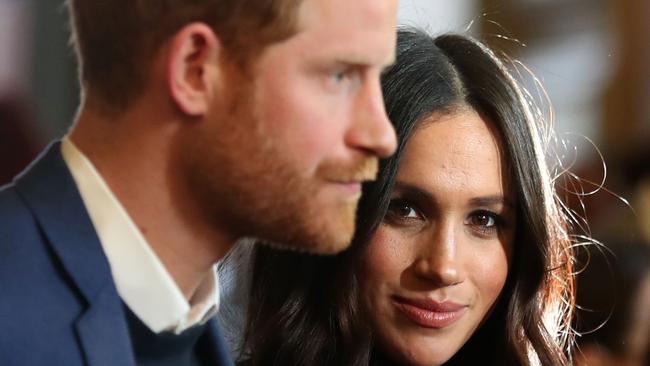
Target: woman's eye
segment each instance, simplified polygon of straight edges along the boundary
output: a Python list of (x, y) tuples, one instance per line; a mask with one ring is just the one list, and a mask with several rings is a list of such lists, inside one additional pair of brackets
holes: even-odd
[(486, 237), (492, 236), (498, 233), (499, 230), (504, 226), (503, 221), (500, 215), (489, 211), (482, 210), (471, 213), (466, 222), (471, 228), (481, 236)]
[(407, 202), (402, 200), (392, 200), (389, 206), (387, 214), (391, 219), (421, 219), (422, 217), (418, 210), (411, 205)]
[(473, 215), (472, 215), (470, 219), (472, 224), (477, 226), (492, 227), (496, 226), (497, 225), (497, 221), (493, 214), (482, 212), (481, 212)]

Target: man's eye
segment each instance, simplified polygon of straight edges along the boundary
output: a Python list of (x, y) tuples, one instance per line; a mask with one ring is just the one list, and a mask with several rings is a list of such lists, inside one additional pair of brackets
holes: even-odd
[(341, 69), (337, 69), (329, 72), (329, 76), (330, 82), (334, 85), (351, 84), (356, 81), (358, 77), (356, 72), (357, 72), (355, 68), (345, 68)]
[(339, 71), (335, 72), (332, 72), (330, 76), (333, 82), (337, 83), (341, 83), (345, 81), (349, 76), (349, 73), (346, 71)]
[(337, 67), (326, 70), (326, 74), (323, 74), (326, 88), (334, 92), (348, 91), (349, 92), (356, 90), (362, 82), (361, 70), (357, 67), (353, 66), (345, 66), (341, 67)]

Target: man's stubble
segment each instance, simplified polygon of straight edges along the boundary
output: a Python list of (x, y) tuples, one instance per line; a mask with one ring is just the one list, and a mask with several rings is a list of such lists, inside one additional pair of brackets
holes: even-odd
[(225, 230), (234, 238), (251, 237), (280, 248), (327, 254), (339, 252), (350, 244), (354, 231), (358, 198), (346, 199), (323, 200), (321, 192), (329, 180), (369, 179), (375, 176), (377, 169), (377, 158), (359, 155), (353, 162), (322, 161), (313, 171), (304, 171), (297, 165), (298, 160), (288, 152), (282, 141), (269, 132), (255, 106), (254, 83), (248, 79), (240, 78), (232, 84), (232, 98), (218, 109), (225, 111), (217, 119), (204, 122), (216, 124), (208, 133), (200, 131), (185, 152), (189, 190), (199, 201), (203, 216), (221, 230)]

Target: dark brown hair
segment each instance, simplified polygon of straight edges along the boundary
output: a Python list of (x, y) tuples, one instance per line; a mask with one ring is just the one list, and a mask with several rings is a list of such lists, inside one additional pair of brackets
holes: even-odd
[(80, 81), (84, 92), (96, 95), (105, 106), (115, 110), (123, 109), (140, 93), (146, 81), (146, 71), (161, 46), (176, 32), (190, 22), (203, 22), (214, 30), (226, 48), (238, 62), (248, 61), (267, 45), (289, 37), (296, 31), (296, 17), (302, 0), (85, 0), (67, 0), (67, 5), (72, 22), (72, 42), (75, 47), (80, 70)]
[(518, 222), (512, 263), (500, 300), (484, 325), (447, 364), (454, 365), (526, 365), (569, 366), (568, 353), (571, 313), (573, 309), (573, 255), (565, 217), (561, 211), (545, 159), (543, 120), (503, 61), (480, 42), (460, 35), (444, 35), (433, 38), (419, 30), (403, 29), (398, 32), (396, 63), (382, 76), (382, 83), (387, 113), (397, 132), (398, 146), (396, 154), (382, 162), (378, 179), (365, 185), (358, 212), (356, 234), (350, 250), (335, 257), (324, 257), (278, 251), (265, 246), (257, 246), (254, 253), (254, 263), (244, 360), (251, 365), (378, 365), (385, 361), (372, 341), (372, 331), (363, 323), (357, 301), (359, 292), (355, 273), (360, 251), (367, 243), (386, 214), (400, 160), (406, 145), (419, 124), (433, 113), (448, 111), (467, 104), (490, 119), (502, 137), (510, 174), (516, 186)]

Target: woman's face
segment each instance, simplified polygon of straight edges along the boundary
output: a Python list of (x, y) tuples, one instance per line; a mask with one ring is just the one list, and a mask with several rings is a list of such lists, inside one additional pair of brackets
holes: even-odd
[(399, 168), (389, 210), (384, 220), (364, 250), (359, 274), (364, 310), (368, 314), (378, 347), (397, 361), (415, 365), (441, 365), (453, 356), (485, 320), (503, 288), (506, 279), (516, 222), (516, 199), (505, 172), (505, 163), (500, 140), (483, 117), (468, 108), (450, 115), (438, 115), (426, 120), (409, 141)]

